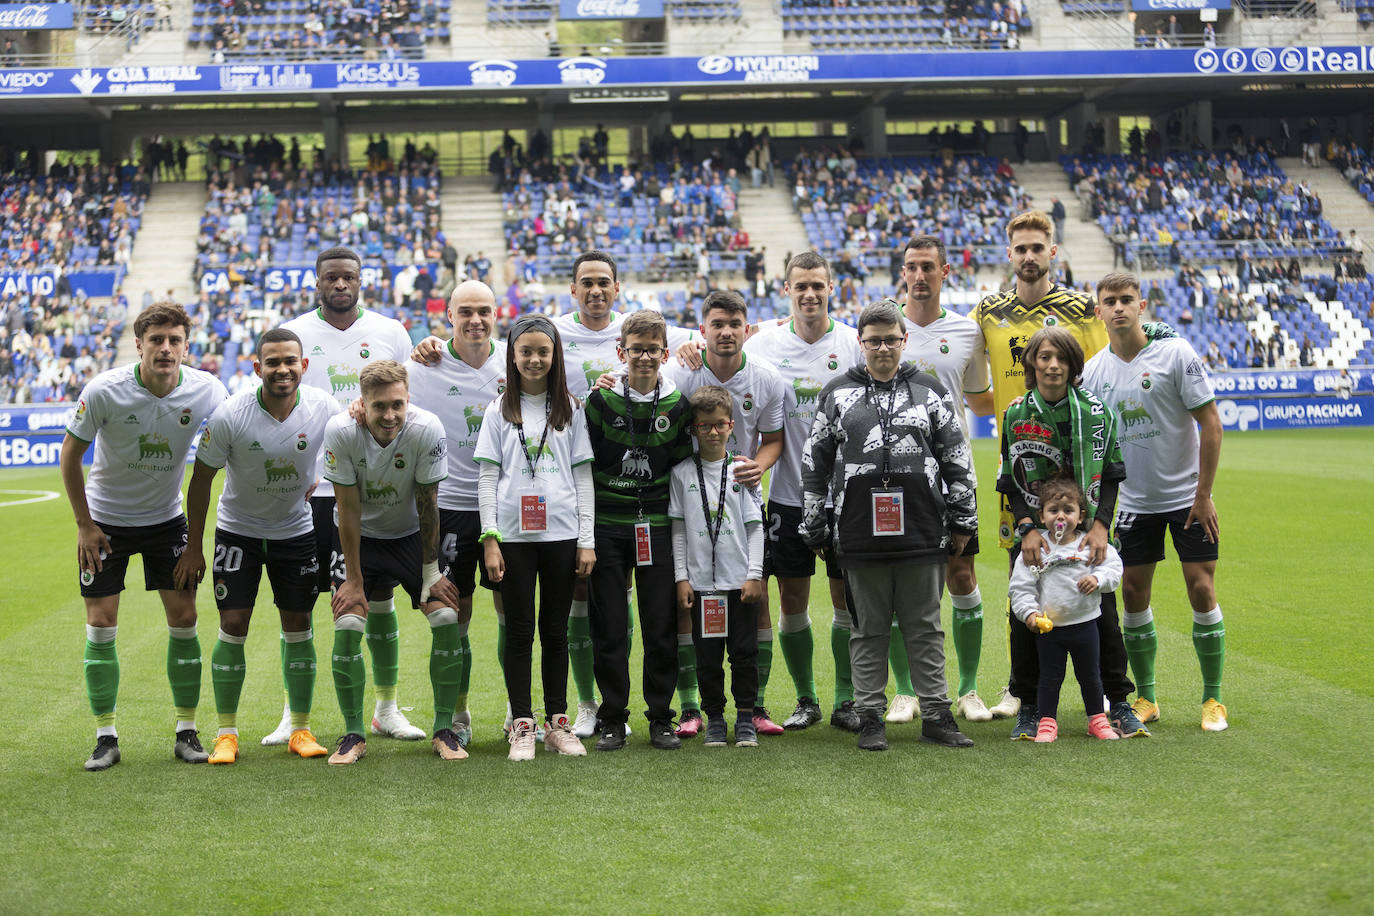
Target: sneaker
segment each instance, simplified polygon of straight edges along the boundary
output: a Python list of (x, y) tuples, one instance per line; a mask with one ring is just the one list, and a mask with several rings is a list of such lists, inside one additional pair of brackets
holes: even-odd
[(318, 742), (309, 729), (302, 728), (293, 731), (288, 741), (289, 751), (303, 758), (311, 758), (324, 756), (328, 753), (327, 749)]
[(759, 747), (757, 731), (752, 720), (741, 719), (736, 720), (735, 731), (735, 747)]
[(856, 733), (860, 730), (859, 718), (852, 700), (846, 700), (833, 710), (829, 725), (833, 727)]
[(1201, 726), (1204, 731), (1217, 732), (1226, 730), (1229, 726), (1226, 707), (1215, 699), (1209, 698), (1202, 706)]
[(347, 733), (340, 738), (336, 750), (328, 759), (328, 763), (332, 765), (348, 765), (354, 763), (366, 755), (366, 745), (364, 737), (357, 733)]
[(700, 710), (695, 709), (683, 710), (675, 735), (682, 739), (689, 739), (695, 737), (703, 727), (703, 720)]
[(397, 707), (391, 706), (383, 710), (379, 710), (375, 713), (371, 723), (371, 730), (373, 734), (408, 741), (423, 739), (426, 735), (423, 730), (411, 724)]
[(615, 751), (625, 747), (628, 730), (624, 723), (601, 723), (600, 734), (594, 748), (599, 751)]
[(521, 717), (513, 722), (509, 737), (510, 750), (507, 758), (512, 761), (524, 761), (533, 760), (535, 756), (534, 719)]
[[(712, 717), (706, 725), (704, 742), (703, 746), (710, 748), (722, 748), (728, 746), (728, 728), (724, 717)], [(737, 725), (735, 730), (738, 736), (739, 725)]]
[(682, 740), (673, 729), (673, 724), (664, 718), (655, 718), (649, 725), (649, 743), (663, 751), (674, 751), (683, 746)]
[(885, 718), (887, 723), (911, 723), (919, 714), (920, 706), (918, 697), (898, 694), (894, 698)]
[(886, 739), (885, 727), (882, 721), (876, 714), (867, 713), (860, 718), (859, 737), (857, 743), (858, 749), (870, 751), (888, 751), (888, 743)]
[(1023, 705), (1017, 711), (1017, 722), (1011, 733), (1011, 740), (1035, 740), (1037, 732), (1037, 722), (1039, 718), (1035, 705)]
[(822, 713), (819, 704), (813, 699), (809, 697), (800, 697), (792, 714), (782, 723), (785, 730), (798, 730), (808, 728), (822, 721)]
[(273, 731), (261, 739), (261, 744), (265, 746), (278, 746), (287, 744), (292, 733), (289, 702), (284, 704), (281, 721)]
[(766, 708), (756, 705), (752, 718), (752, 723), (758, 735), (776, 736), (784, 734), (784, 728), (772, 720)]
[(945, 747), (958, 748), (973, 746), (973, 741), (962, 733), (957, 727), (952, 713), (946, 708), (936, 713), (933, 718), (923, 718), (920, 741), (927, 743), (934, 743)]
[(1104, 713), (1099, 713), (1089, 717), (1088, 728), (1088, 736), (1102, 740), (1118, 740), (1121, 736), (1115, 731)]
[(546, 722), (544, 747), (547, 751), (554, 752), (560, 755), (580, 757), (586, 756), (586, 748), (572, 731), (571, 725), (566, 715), (558, 715)]
[(1009, 718), (1017, 715), (1022, 705), (1020, 699), (1012, 694), (1008, 686), (1004, 686), (1001, 690), (998, 703), (988, 710), (993, 718)]
[(460, 760), (468, 758), (468, 754), (461, 744), (455, 731), (449, 727), (435, 732), (431, 742), (434, 753), (443, 760)]
[(1141, 723), (1147, 723), (1159, 721), (1160, 715), (1160, 710), (1158, 704), (1143, 697), (1138, 697), (1132, 704), (1132, 708)]
[(649, 727), (650, 744), (654, 747), (661, 750), (680, 749), (681, 741), (677, 736), (670, 720), (663, 719), (651, 721)]
[(1150, 737), (1150, 732), (1138, 719), (1131, 705), (1123, 701), (1111, 705), (1109, 713), (1109, 719), (1112, 726), (1122, 738)]
[(207, 762), (211, 764), (233, 764), (238, 758), (238, 736), (233, 734), (221, 734), (216, 738)]
[(199, 741), (197, 731), (190, 729), (186, 729), (176, 733), (174, 748), (174, 757), (188, 763), (205, 763), (209, 756), (205, 751)]
[(958, 698), (955, 707), (960, 717), (969, 722), (985, 722), (993, 720), (993, 714), (974, 690)]
[(1034, 740), (1037, 743), (1053, 743), (1057, 738), (1057, 723), (1055, 719), (1051, 717), (1046, 716), (1040, 718)]
[(83, 767), (88, 771), (97, 771), (107, 769), (118, 763), (121, 758), (117, 737), (110, 735), (98, 737), (96, 746)]
[(584, 739), (596, 734), (597, 712), (599, 705), (595, 702), (580, 702), (577, 707), (576, 717), (572, 726), (572, 732), (577, 738)]

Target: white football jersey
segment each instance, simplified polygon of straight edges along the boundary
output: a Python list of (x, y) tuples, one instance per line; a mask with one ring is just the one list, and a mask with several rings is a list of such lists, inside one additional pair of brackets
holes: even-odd
[(745, 344), (746, 354), (765, 360), (779, 373), (784, 384), (784, 450), (781, 459), (771, 470), (768, 501), (799, 508), (802, 504), (801, 483), (801, 456), (814, 419), (820, 391), (832, 380), (864, 361), (855, 329), (831, 319), (828, 329), (815, 343), (808, 344), (795, 332), (792, 321), (761, 330)]
[[(318, 308), (285, 322), (282, 327), (297, 334), (302, 341), (304, 356), (309, 362), (302, 381), (331, 395), (345, 408), (361, 395), (359, 376), (365, 366), (374, 360), (391, 359), (407, 366), (412, 344), (408, 333), (400, 322), (359, 306), (356, 319), (347, 329), (339, 330), (324, 320)], [(314, 496), (333, 496), (332, 486), (327, 478), (321, 480)]]
[(408, 362), (409, 384), (412, 403), (438, 416), (446, 429), (448, 454), (447, 478), (441, 483), (438, 495), (439, 506), (444, 509), (472, 512), (478, 511), (477, 489), (478, 469), (474, 461), (474, 453), (486, 409), (506, 389), (506, 343), (493, 340), (488, 357), (481, 367), (474, 369), (455, 354), (451, 342), (444, 347), (439, 364), (431, 366)]
[(415, 486), (437, 483), (446, 476), (447, 450), (443, 425), (435, 415), (410, 404), (403, 427), (389, 445), (379, 445), (369, 430), (346, 414), (338, 415), (328, 423), (325, 433), (324, 474), (334, 484), (358, 486), (361, 500), (361, 534), (372, 538), (393, 539), (406, 536), (420, 530), (415, 501)]
[[(593, 331), (582, 323), (578, 312), (571, 312), (553, 319), (564, 349), (565, 371), (570, 392), (582, 401), (602, 374), (623, 370), (617, 350), (621, 335), (620, 325), (625, 316), (619, 312), (612, 312), (607, 328)], [(696, 336), (694, 331), (669, 325), (667, 329), (668, 350), (673, 351)], [(670, 355), (670, 363), (675, 359)]]
[(138, 363), (101, 372), (84, 387), (65, 430), (81, 441), (96, 443), (93, 463), (84, 487), (92, 519), (114, 526), (137, 527), (161, 524), (174, 518), (182, 512), (181, 490), (187, 456), (204, 420), (228, 397), (226, 387), (214, 375), (189, 367), (182, 367), (178, 384), (166, 397), (154, 397), (142, 383)]
[(236, 394), (213, 412), (200, 439), (196, 460), (214, 469), (227, 469), (225, 486), (218, 503), (216, 527), (241, 536), (278, 540), (311, 533), (314, 523), (305, 495), (316, 480), (315, 471), (323, 445), (325, 425), (341, 408), (335, 400), (320, 390), (303, 385), (298, 390), (296, 403), (285, 421), (278, 421), (261, 405), (261, 388)]
[(752, 459), (757, 453), (761, 434), (782, 431), (784, 422), (785, 385), (777, 371), (758, 359), (751, 360), (744, 354), (744, 364), (728, 381), (722, 382), (706, 364), (695, 370), (678, 365), (672, 359), (664, 371), (686, 398), (702, 386), (714, 385), (726, 388), (732, 394), (732, 416), (734, 426), (726, 448), (733, 454), (742, 454)]
[(1083, 387), (1095, 393), (1118, 413), (1117, 435), (1128, 476), (1119, 489), (1118, 511), (1140, 514), (1159, 514), (1192, 506), (1199, 474), (1199, 436), (1196, 423), (1190, 412), (1215, 399), (1207, 370), (1191, 345), (1180, 337), (1150, 341), (1129, 363), (1118, 358), (1108, 346), (1093, 356), (1084, 366)]
[(955, 403), (965, 438), (971, 439), (967, 409), (963, 405), (963, 394), (976, 394), (990, 390), (990, 381), (984, 334), (978, 324), (969, 318), (943, 309), (941, 315), (927, 326), (922, 327), (907, 319), (908, 340), (903, 352), (903, 362), (935, 377), (947, 389)]
[[(687, 459), (676, 464), (671, 472), (669, 518), (683, 521), (687, 540), (687, 559), (688, 581), (694, 590), (704, 592), (741, 589), (748, 577), (749, 553), (748, 524), (762, 524), (761, 498), (756, 488), (744, 487), (734, 482), (729, 461), (701, 462), (701, 477), (704, 481), (706, 502), (710, 509), (709, 520), (702, 503), (702, 490), (695, 459)], [(711, 534), (722, 511), (719, 534), (715, 547), (713, 569)], [(721, 506), (721, 473), (726, 475), (723, 510)]]

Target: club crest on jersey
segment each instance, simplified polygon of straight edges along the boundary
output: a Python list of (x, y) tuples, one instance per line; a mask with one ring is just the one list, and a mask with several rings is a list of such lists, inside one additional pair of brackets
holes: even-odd
[(361, 359), (368, 359), (370, 354), (368, 342), (361, 342), (359, 354)]
[(839, 365), (837, 355), (838, 354), (832, 353), (827, 356), (827, 368), (831, 371), (837, 370)]
[(83, 569), (80, 574), (80, 581), (82, 585), (88, 587), (93, 584), (95, 576), (91, 570), (85, 570)]
[(497, 390), (498, 394), (504, 394), (506, 387), (506, 378), (502, 376), (497, 379)]
[(946, 338), (941, 338), (939, 342), (939, 353), (947, 355), (951, 351)]
[(227, 597), (227, 587), (223, 580), (221, 580), (216, 582), (214, 592), (216, 599), (222, 601)]
[(1153, 386), (1148, 372), (1142, 374), (1141, 388), (1144, 390), (1148, 390)]
[(665, 414), (660, 414), (654, 418), (653, 427), (655, 431), (661, 433), (667, 431), (670, 425), (670, 418)]
[(753, 397), (752, 393), (746, 393), (742, 402), (742, 410), (749, 411), (753, 409)]
[[(299, 451), (305, 451), (308, 447), (308, 442), (306, 434), (298, 434), (296, 445), (296, 449)], [(207, 436), (208, 434), (208, 428), (207, 430)]]
[(1048, 442), (1052, 439), (1054, 432), (1051, 428), (1033, 420), (1013, 424), (1013, 433), (1018, 440), (1027, 440)]
[(1045, 327), (1054, 327), (1059, 325), (1061, 321), (1058, 316), (1053, 313), (1048, 313), (1044, 319), (1043, 323)]
[(403, 455), (397, 454), (393, 462), (393, 467), (398, 470), (402, 470), (407, 466)]
[(192, 421), (192, 412), (190, 408), (184, 408), (182, 411), (178, 421), (181, 426), (185, 427), (190, 425)]

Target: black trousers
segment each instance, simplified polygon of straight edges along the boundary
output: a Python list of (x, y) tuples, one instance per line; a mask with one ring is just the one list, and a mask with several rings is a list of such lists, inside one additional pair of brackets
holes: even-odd
[(693, 642), (696, 654), (697, 677), (702, 711), (709, 717), (723, 717), (725, 707), (724, 662), (727, 652), (731, 671), (731, 693), (736, 710), (754, 708), (758, 690), (757, 635), (758, 605), (743, 603), (739, 589), (723, 593), (727, 596), (727, 632), (725, 637), (704, 637), (702, 633), (701, 608), (701, 594), (698, 592), (693, 611)]
[[(1101, 614), (1096, 621), (1099, 644), (1099, 670), (1104, 691), (1110, 703), (1124, 702), (1135, 689), (1128, 672), (1128, 662), (1118, 618), (1116, 592), (1101, 594)], [(1036, 637), (1025, 625), (1008, 612), (1011, 665), (1009, 690), (1024, 703), (1037, 705), (1037, 690), (1039, 679), (1039, 659), (1035, 643)], [(1018, 549), (1014, 547), (1011, 556), (1013, 563)]]
[(629, 689), (627, 574), (633, 571), (643, 650), (643, 691), (649, 720), (671, 720), (675, 714), (671, 703), (677, 679), (676, 589), (671, 552), (670, 528), (656, 527), (651, 529), (652, 566), (637, 566), (633, 526), (596, 525), (597, 563), (588, 579), (589, 621), (593, 647), (594, 672), (601, 698), (598, 716), (603, 723), (625, 723), (628, 718)]
[(1038, 713), (1056, 719), (1061, 689), (1065, 677), (1067, 658), (1072, 657), (1075, 676), (1079, 683), (1087, 715), (1091, 716), (1103, 711), (1102, 704), (1103, 689), (1099, 668), (1099, 640), (1095, 620), (1061, 627), (1057, 626), (1048, 633), (1034, 635), (1040, 667), (1038, 686)]
[[(503, 663), (505, 682), (513, 718), (533, 718), (531, 695), (532, 644), (537, 623), (541, 647), (541, 673), (546, 716), (550, 718), (567, 712), (567, 684), (569, 665), (567, 628), (575, 574), (576, 540), (551, 542), (506, 542), (501, 545), (506, 574), (500, 584), (506, 622), (506, 639)], [(536, 580), (539, 592), (538, 610), (535, 602)]]

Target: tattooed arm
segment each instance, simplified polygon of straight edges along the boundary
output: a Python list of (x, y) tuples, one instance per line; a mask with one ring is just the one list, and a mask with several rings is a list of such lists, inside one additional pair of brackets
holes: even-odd
[(422, 560), (422, 589), (421, 600), (422, 610), (426, 610), (429, 603), (439, 602), (445, 606), (456, 609), (459, 596), (453, 583), (439, 571), (440, 521), (440, 512), (437, 504), (438, 482), (430, 484), (421, 484), (417, 482), (414, 490), (420, 529)]

